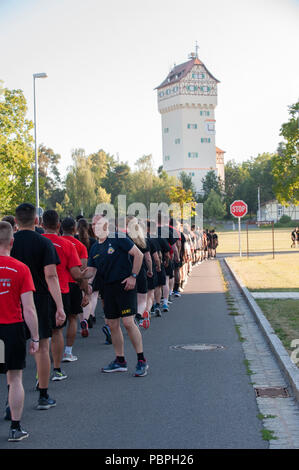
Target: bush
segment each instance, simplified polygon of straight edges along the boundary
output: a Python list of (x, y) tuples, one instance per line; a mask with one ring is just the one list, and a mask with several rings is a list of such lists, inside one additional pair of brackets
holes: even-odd
[(288, 216), (288, 215), (284, 215), (279, 219), (279, 223), (284, 225), (285, 224), (287, 225), (288, 224), (292, 221), (291, 217)]

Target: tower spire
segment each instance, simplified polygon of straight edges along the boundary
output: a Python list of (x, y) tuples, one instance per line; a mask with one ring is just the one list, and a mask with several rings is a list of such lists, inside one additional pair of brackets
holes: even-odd
[(198, 52), (199, 46), (198, 45), (198, 41), (196, 40), (195, 48), (196, 58), (198, 58)]

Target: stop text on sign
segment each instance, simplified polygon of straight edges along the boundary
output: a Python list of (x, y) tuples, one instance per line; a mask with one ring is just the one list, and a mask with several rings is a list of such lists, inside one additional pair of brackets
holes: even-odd
[(234, 201), (230, 206), (230, 212), (233, 216), (238, 217), (242, 217), (246, 215), (248, 210), (248, 206), (247, 205), (244, 201), (240, 200), (236, 200), (238, 201)]

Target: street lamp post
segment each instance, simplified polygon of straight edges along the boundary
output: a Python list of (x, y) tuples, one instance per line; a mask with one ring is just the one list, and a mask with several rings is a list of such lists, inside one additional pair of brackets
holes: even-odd
[(47, 74), (45, 73), (37, 73), (33, 74), (33, 83), (34, 105), (34, 131), (35, 153), (35, 184), (36, 206), (36, 213), (38, 217), (39, 215), (39, 177), (38, 156), (37, 147), (36, 126), (36, 104), (35, 83), (35, 79), (38, 78), (47, 78)]

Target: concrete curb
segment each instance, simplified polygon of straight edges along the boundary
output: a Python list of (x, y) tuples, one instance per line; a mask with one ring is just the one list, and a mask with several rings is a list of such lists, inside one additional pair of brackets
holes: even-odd
[(278, 362), (279, 365), (290, 385), (294, 394), (296, 400), (299, 402), (299, 369), (291, 360), (289, 355), (278, 337), (275, 333), (272, 327), (264, 315), (262, 311), (247, 288), (243, 284), (238, 276), (230, 266), (228, 260), (224, 257), (224, 261), (250, 308), (254, 315), (257, 322)]

